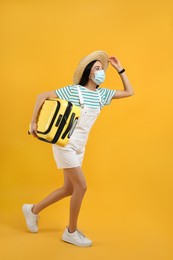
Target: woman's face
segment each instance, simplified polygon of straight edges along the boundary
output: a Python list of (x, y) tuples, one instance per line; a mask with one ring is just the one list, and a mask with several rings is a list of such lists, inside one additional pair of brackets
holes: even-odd
[(103, 67), (101, 62), (100, 61), (96, 61), (92, 67), (91, 69), (90, 76), (91, 78), (94, 77), (95, 72), (99, 70), (103, 70)]

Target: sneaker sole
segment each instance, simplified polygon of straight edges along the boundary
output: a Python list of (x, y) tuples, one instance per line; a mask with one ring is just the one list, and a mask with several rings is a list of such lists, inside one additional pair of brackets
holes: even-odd
[(72, 240), (68, 237), (62, 237), (62, 241), (76, 246), (81, 247), (91, 247), (92, 245), (92, 243), (88, 244), (86, 244), (78, 243)]

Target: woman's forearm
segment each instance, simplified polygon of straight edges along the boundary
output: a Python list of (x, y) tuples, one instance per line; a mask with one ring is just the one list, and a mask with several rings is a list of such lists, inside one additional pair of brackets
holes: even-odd
[(134, 93), (132, 86), (129, 80), (123, 67), (120, 62), (117, 58), (112, 56), (113, 57), (109, 57), (109, 61), (114, 68), (116, 69), (120, 76), (123, 84), (124, 90), (117, 90), (113, 98), (115, 99), (116, 98), (122, 98), (132, 96)]
[(31, 123), (36, 123), (37, 121), (38, 115), (41, 107), (46, 99), (51, 98), (57, 98), (57, 95), (55, 91), (51, 91), (49, 92), (45, 92), (41, 94), (40, 93), (37, 97), (36, 103), (34, 109), (33, 115), (32, 116)]
[(125, 91), (126, 91), (128, 95), (129, 93), (129, 97), (130, 96), (134, 94), (134, 91), (130, 82), (126, 74), (126, 72), (122, 72), (124, 73), (120, 74), (121, 79), (123, 84), (124, 90)]
[(41, 94), (42, 95), (38, 95), (34, 108), (33, 115), (32, 116), (31, 123), (36, 123), (37, 122), (38, 114), (40, 110), (40, 109), (44, 102), (46, 98)]

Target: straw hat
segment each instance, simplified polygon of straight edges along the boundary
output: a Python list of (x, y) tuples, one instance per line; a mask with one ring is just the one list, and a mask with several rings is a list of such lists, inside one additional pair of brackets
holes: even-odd
[(99, 50), (94, 52), (93, 52), (82, 59), (78, 65), (78, 66), (74, 74), (73, 80), (74, 84), (79, 84), (80, 81), (83, 73), (87, 65), (91, 62), (95, 60), (99, 60), (102, 64), (105, 72), (108, 66), (108, 54), (106, 52)]

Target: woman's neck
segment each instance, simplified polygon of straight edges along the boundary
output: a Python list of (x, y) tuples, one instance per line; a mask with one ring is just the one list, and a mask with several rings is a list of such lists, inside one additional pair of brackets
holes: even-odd
[(95, 84), (90, 78), (89, 80), (85, 86), (86, 88), (92, 91), (96, 91), (97, 84)]

